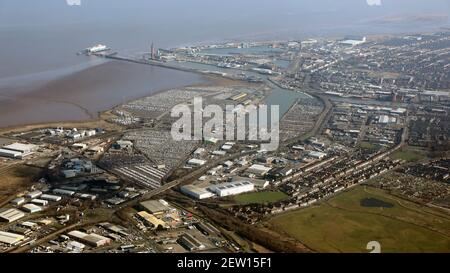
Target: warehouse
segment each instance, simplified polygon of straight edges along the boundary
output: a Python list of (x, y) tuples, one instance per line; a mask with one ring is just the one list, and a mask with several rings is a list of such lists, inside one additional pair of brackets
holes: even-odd
[(68, 233), (68, 236), (83, 243), (87, 244), (93, 247), (98, 247), (107, 245), (111, 243), (112, 241), (111, 239), (97, 234), (93, 233), (88, 234), (80, 231), (72, 231)]
[(222, 150), (227, 151), (231, 150), (233, 147), (232, 145), (223, 145), (221, 148)]
[(255, 187), (255, 188), (259, 190), (267, 188), (269, 185), (270, 187), (270, 182), (266, 180), (253, 179), (251, 182)]
[(206, 144), (217, 144), (219, 140), (217, 138), (211, 137), (207, 137), (209, 138), (205, 138), (204, 140)]
[(77, 150), (84, 150), (88, 147), (87, 144), (83, 143), (76, 143), (72, 145), (73, 148)]
[(181, 187), (180, 190), (182, 193), (196, 199), (200, 200), (210, 198), (215, 195), (214, 194), (203, 188), (200, 188), (193, 185), (187, 185)]
[(24, 213), (16, 209), (7, 209), (1, 212), (0, 213), (0, 221), (7, 222), (13, 222), (20, 219), (24, 217), (25, 215)]
[(397, 119), (395, 117), (391, 117), (387, 115), (381, 115), (380, 117), (379, 115), (378, 123), (382, 124), (395, 123), (397, 122)]
[(6, 232), (0, 231), (0, 243), (2, 243), (10, 245), (16, 245), (26, 238), (22, 235)]
[(9, 202), (13, 205), (18, 206), (19, 206), (25, 203), (26, 199), (22, 197), (18, 197), (20, 198), (16, 198)]
[(160, 215), (171, 210), (171, 208), (162, 200), (150, 200), (142, 202), (141, 201), (140, 205), (142, 208), (152, 214), (156, 215)]
[(61, 196), (46, 194), (44, 194), (40, 196), (40, 199), (49, 201), (56, 202), (60, 201), (62, 198)]
[(54, 194), (66, 196), (72, 196), (76, 193), (73, 191), (66, 190), (60, 189), (54, 189), (53, 192)]
[(32, 198), (31, 203), (41, 206), (46, 206), (48, 205), (48, 201), (47, 200), (37, 199), (33, 199)]
[(190, 159), (188, 162), (189, 165), (196, 166), (201, 166), (206, 164), (206, 161), (198, 159)]
[(145, 221), (146, 224), (150, 226), (154, 229), (163, 228), (168, 228), (167, 223), (159, 219), (153, 215), (145, 211), (142, 211), (138, 213), (137, 214), (141, 220)]
[(22, 211), (23, 210), (26, 212), (30, 213), (34, 213), (42, 211), (42, 208), (36, 205), (29, 203), (30, 204), (26, 204), (22, 207)]
[(16, 158), (20, 158), (22, 157), (22, 153), (21, 152), (13, 151), (5, 149), (0, 149), (0, 155), (1, 157)]
[(235, 195), (251, 191), (255, 190), (254, 189), (254, 184), (248, 181), (240, 181), (238, 182), (223, 183), (221, 184), (210, 186), (208, 189), (216, 194), (220, 197), (230, 196), (231, 195)]
[(308, 155), (311, 157), (318, 159), (320, 159), (324, 158), (327, 154), (320, 152), (314, 151), (310, 151)]
[(27, 198), (32, 199), (36, 198), (42, 195), (42, 192), (38, 190), (31, 192), (27, 194), (26, 195)]
[(206, 233), (206, 235), (215, 235), (220, 234), (220, 231), (209, 223), (205, 222), (199, 222), (195, 224), (196, 226), (201, 232)]
[(201, 155), (205, 153), (206, 153), (206, 149), (202, 148), (198, 148), (198, 149), (194, 151), (194, 155)]
[(263, 176), (267, 174), (271, 169), (271, 168), (263, 166), (264, 165), (253, 164), (255, 165), (253, 165), (247, 169), (247, 173), (254, 174), (259, 176)]
[(179, 237), (178, 242), (189, 251), (201, 250), (205, 248), (205, 245), (204, 245), (198, 240), (191, 235), (186, 233)]
[(85, 247), (85, 245), (81, 243), (74, 241), (69, 241), (66, 248), (70, 251), (75, 252), (82, 252), (82, 251)]
[(24, 228), (33, 229), (34, 229), (39, 225), (33, 222), (27, 221), (26, 221), (24, 222), (23, 222), (19, 224), (18, 225)]
[(7, 145), (2, 148), (4, 149), (19, 152), (23, 155), (21, 156), (26, 156), (31, 154), (38, 149), (38, 146), (36, 145), (31, 144), (13, 143), (14, 144)]

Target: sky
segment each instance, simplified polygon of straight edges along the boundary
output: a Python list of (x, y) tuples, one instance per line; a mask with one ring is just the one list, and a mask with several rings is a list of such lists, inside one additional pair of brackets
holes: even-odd
[(154, 22), (170, 24), (170, 20), (175, 23), (190, 21), (201, 21), (205, 23), (227, 23), (234, 21), (249, 24), (253, 22), (287, 28), (293, 23), (304, 21), (302, 17), (316, 21), (321, 20), (328, 22), (340, 22), (348, 20), (360, 20), (364, 18), (374, 18), (396, 14), (420, 14), (431, 13), (450, 14), (450, 0), (225, 0), (126, 0), (0, 0), (0, 26), (28, 25), (65, 24), (88, 23), (96, 21), (101, 23), (130, 21), (135, 22)]

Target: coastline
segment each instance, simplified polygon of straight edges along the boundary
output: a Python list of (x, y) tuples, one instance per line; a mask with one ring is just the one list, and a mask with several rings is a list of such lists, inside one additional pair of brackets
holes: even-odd
[(114, 61), (108, 62), (42, 84), (36, 84), (25, 87), (18, 86), (4, 87), (0, 89), (0, 128), (16, 127), (42, 123), (51, 123), (61, 121), (76, 121), (97, 119), (100, 113), (131, 100), (149, 96), (155, 93), (170, 89), (207, 82), (201, 75), (179, 71), (174, 71), (157, 67), (145, 66)]
[[(200, 74), (203, 79), (203, 82), (195, 84), (185, 85), (172, 88), (161, 89), (144, 96), (125, 101), (110, 108), (96, 113), (96, 117), (89, 119), (59, 120), (44, 122), (40, 122), (23, 124), (10, 126), (0, 127), (0, 134), (6, 134), (14, 132), (17, 133), (27, 131), (52, 127), (63, 127), (67, 128), (76, 127), (103, 127), (108, 129), (117, 130), (122, 128), (125, 126), (108, 122), (107, 119), (113, 116), (112, 111), (120, 106), (134, 101), (166, 92), (175, 88), (198, 87), (210, 86), (214, 85), (221, 86), (246, 85), (251, 85), (253, 84), (244, 81), (234, 80), (213, 75), (206, 75)], [(194, 73), (193, 71), (188, 73)]]

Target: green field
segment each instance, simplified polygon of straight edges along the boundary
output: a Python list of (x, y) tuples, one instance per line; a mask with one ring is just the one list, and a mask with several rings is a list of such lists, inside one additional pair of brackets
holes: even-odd
[(411, 147), (405, 147), (398, 151), (393, 154), (392, 156), (394, 159), (398, 159), (407, 161), (412, 162), (416, 162), (425, 158), (426, 158), (426, 153), (423, 151), (419, 149), (415, 149)]
[(380, 149), (380, 146), (378, 145), (367, 142), (362, 142), (359, 144), (360, 148), (361, 148), (365, 150), (376, 151)]
[(260, 204), (267, 203), (271, 203), (283, 200), (287, 198), (288, 196), (282, 192), (278, 191), (268, 191), (266, 192), (259, 192), (244, 194), (238, 195), (234, 197), (234, 199), (237, 203), (244, 204), (256, 203)]
[[(450, 252), (450, 215), (441, 211), (422, 206), (390, 195), (383, 191), (368, 187), (358, 186), (348, 192), (343, 193), (331, 199), (316, 206), (283, 214), (270, 219), (269, 222), (274, 230), (282, 230), (318, 252), (369, 252), (366, 248), (368, 241), (378, 241), (381, 245), (381, 252)], [(360, 201), (366, 198), (373, 198), (393, 204), (393, 208), (362, 207)]]

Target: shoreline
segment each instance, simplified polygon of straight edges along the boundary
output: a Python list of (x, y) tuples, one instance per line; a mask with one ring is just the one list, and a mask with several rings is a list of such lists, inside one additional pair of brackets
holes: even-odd
[[(213, 75), (198, 74), (205, 80), (201, 83), (184, 85), (177, 87), (161, 89), (156, 91), (151, 94), (130, 100), (124, 102), (113, 106), (108, 109), (101, 111), (95, 113), (96, 118), (88, 119), (59, 120), (44, 122), (40, 122), (23, 124), (10, 126), (0, 127), (0, 134), (18, 133), (31, 130), (43, 129), (50, 127), (71, 127), (80, 126), (95, 127), (100, 124), (109, 125), (110, 128), (117, 129), (123, 128), (124, 126), (112, 123), (107, 121), (109, 115), (114, 115), (112, 112), (117, 108), (125, 104), (138, 100), (149, 97), (169, 91), (173, 89), (181, 88), (194, 87), (217, 86), (249, 85), (253, 83), (238, 80), (234, 80)], [(196, 72), (187, 72), (191, 74)]]

